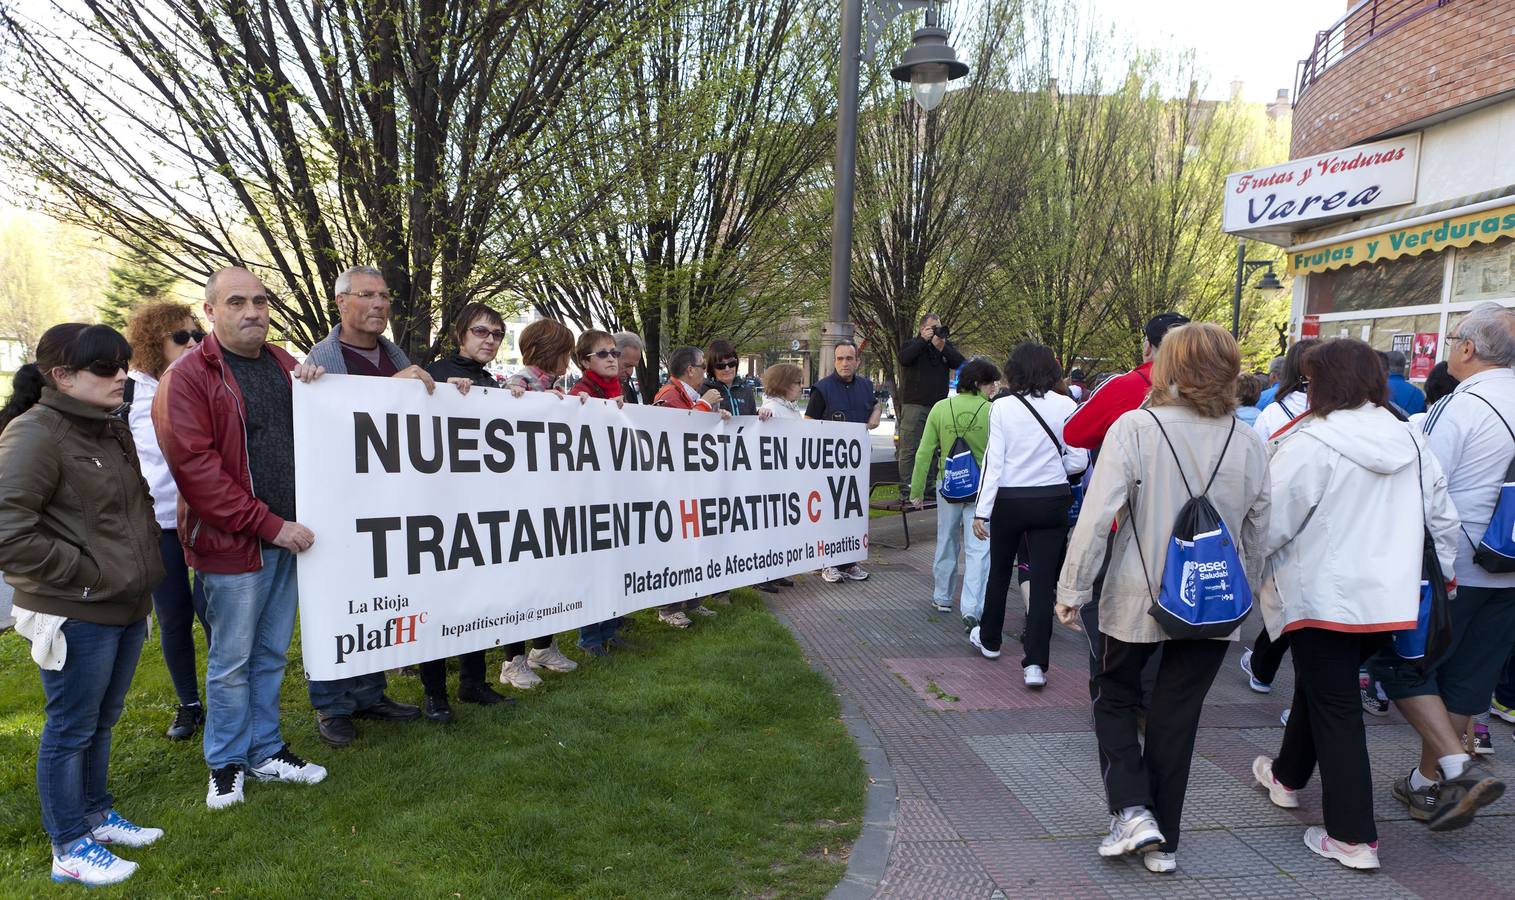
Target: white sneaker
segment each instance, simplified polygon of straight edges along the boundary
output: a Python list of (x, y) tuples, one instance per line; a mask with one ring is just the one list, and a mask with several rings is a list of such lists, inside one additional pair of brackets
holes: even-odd
[(273, 756), (250, 768), (249, 773), (256, 780), (314, 785), (321, 782), (328, 774), (325, 768), (307, 761), (294, 754), (286, 744)]
[(244, 798), (244, 787), (245, 775), (243, 766), (235, 763), (210, 771), (209, 784), (206, 803), (210, 809), (221, 809), (242, 802)]
[(699, 604), (688, 611), (704, 617), (714, 617), (719, 616), (717, 612), (709, 608), (703, 604)]
[(88, 837), (76, 844), (73, 850), (60, 857), (55, 855), (52, 860), (52, 880), (56, 882), (75, 882), (93, 887), (119, 883), (130, 877), (138, 869), (138, 864), (118, 857), (106, 847)]
[(1271, 684), (1259, 681), (1253, 674), (1251, 663), (1253, 651), (1249, 649), (1242, 654), (1239, 667), (1248, 675), (1250, 689), (1257, 693), (1264, 694), (1271, 694)]
[(1287, 788), (1278, 782), (1272, 771), (1272, 760), (1265, 756), (1259, 756), (1254, 759), (1252, 770), (1257, 783), (1267, 791), (1271, 802), (1276, 806), (1286, 809), (1295, 809), (1300, 806), (1296, 791)]
[(976, 626), (971, 629), (968, 637), (971, 644), (980, 650), (981, 654), (986, 658), (991, 659), (997, 659), (1000, 655), (1000, 651), (985, 648), (980, 639), (980, 627)]
[(949, 613), (953, 610), (950, 602), (938, 602), (933, 599), (931, 604), (934, 611), (940, 613)]
[(684, 629), (691, 626), (691, 620), (680, 610), (669, 611), (667, 610), (658, 610), (658, 616), (659, 620), (666, 624), (676, 628)]
[(1369, 844), (1351, 844), (1337, 841), (1329, 837), (1324, 828), (1319, 826), (1309, 827), (1304, 836), (1304, 843), (1313, 852), (1323, 857), (1334, 860), (1349, 868), (1358, 869), (1376, 869), (1380, 867), (1376, 842)]
[(1153, 816), (1149, 811), (1144, 810), (1128, 819), (1118, 815), (1112, 816), (1110, 832), (1101, 842), (1097, 852), (1104, 857), (1113, 857), (1135, 852), (1142, 852), (1154, 850), (1165, 840)]
[(825, 582), (835, 584), (843, 581), (844, 577), (840, 570), (835, 567), (825, 567), (821, 572), (822, 578)]
[(839, 568), (838, 571), (845, 579), (853, 581), (864, 581), (869, 578), (869, 574), (858, 565), (854, 564), (846, 568)]
[(1042, 687), (1046, 685), (1046, 677), (1042, 666), (1032, 665), (1023, 668), (1024, 683), (1027, 687), (1036, 688)]
[(147, 828), (139, 826), (127, 820), (113, 809), (108, 812), (105, 819), (90, 832), (95, 842), (104, 845), (118, 845), (135, 848), (149, 846), (164, 835), (163, 830), (158, 828)]
[(554, 642), (546, 648), (530, 650), (527, 656), (527, 666), (532, 669), (544, 668), (550, 671), (563, 673), (575, 670), (579, 665), (564, 655)]
[(540, 685), (543, 680), (530, 668), (525, 653), (514, 657), (502, 665), (499, 678), (500, 683), (523, 690), (528, 690)]
[(1161, 874), (1173, 873), (1176, 869), (1176, 853), (1157, 851), (1145, 853), (1142, 858), (1144, 867), (1150, 872)]

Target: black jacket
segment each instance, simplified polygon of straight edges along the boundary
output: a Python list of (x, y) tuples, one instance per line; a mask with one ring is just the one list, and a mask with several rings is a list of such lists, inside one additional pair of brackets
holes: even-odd
[(456, 377), (467, 377), (474, 385), (486, 387), (499, 387), (499, 384), (491, 374), (486, 371), (483, 365), (471, 359), (456, 354), (449, 358), (436, 360), (426, 367), (426, 371), (436, 380), (441, 381)]
[(707, 378), (700, 388), (699, 393), (703, 394), (712, 389), (717, 390), (723, 397), (721, 406), (731, 412), (732, 416), (749, 416), (757, 414), (757, 403), (753, 391), (739, 379), (729, 386), (716, 380)]
[(910, 375), (901, 379), (900, 404), (915, 404), (929, 407), (948, 396), (950, 373), (964, 364), (965, 358), (950, 342), (946, 342), (944, 350), (937, 350), (931, 342), (921, 338), (917, 335), (900, 347), (898, 356), (903, 376), (908, 369)]

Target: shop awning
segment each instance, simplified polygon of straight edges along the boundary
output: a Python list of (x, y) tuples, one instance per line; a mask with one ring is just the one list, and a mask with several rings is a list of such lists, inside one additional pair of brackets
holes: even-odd
[(1506, 196), (1496, 199), (1383, 224), (1375, 228), (1288, 249), (1287, 270), (1290, 275), (1307, 274), (1456, 247), (1465, 247), (1478, 243), (1490, 243), (1504, 237), (1515, 237), (1515, 196)]

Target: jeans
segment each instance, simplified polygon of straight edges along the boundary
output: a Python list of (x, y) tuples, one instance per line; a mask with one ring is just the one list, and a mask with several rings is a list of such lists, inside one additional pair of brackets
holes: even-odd
[[(915, 458), (919, 449), (933, 457), (937, 451), (937, 447), (919, 448), (930, 406), (907, 403), (900, 405), (896, 426), (899, 437), (897, 453), (899, 480), (908, 486), (912, 479)], [(933, 483), (928, 477), (927, 484)]]
[[(1183, 808), (1203, 702), (1225, 658), (1230, 643), (1222, 640), (1171, 640), (1159, 643), (1128, 643), (1101, 633), (1094, 636), (1100, 668), (1092, 682), (1094, 723), (1099, 750), (1099, 763), (1112, 815), (1132, 805), (1150, 808), (1165, 839), (1161, 851), (1174, 852), (1178, 848)], [(1162, 651), (1152, 698), (1148, 707), (1144, 740), (1138, 740), (1137, 720), (1141, 706), (1143, 671), (1160, 647)]]
[(38, 752), (36, 773), (43, 825), (57, 855), (100, 823), (115, 803), (106, 785), (113, 727), (120, 718), (147, 632), (146, 618), (131, 625), (112, 627), (69, 618), (61, 628), (67, 645), (65, 665), (58, 671), (40, 670), (45, 698), (45, 720)]
[(614, 617), (605, 621), (582, 627), (579, 632), (578, 647), (586, 649), (593, 647), (603, 647), (609, 642), (617, 637), (623, 621), (621, 617)]
[(207, 618), (203, 579), (195, 578), (191, 587), (191, 573), (185, 562), (182, 546), (174, 528), (161, 532), (160, 551), (166, 573), (164, 579), (153, 592), (153, 604), (157, 617), (163, 657), (180, 705), (199, 704), (200, 698), (193, 630), (194, 619), (198, 618), (206, 634), (208, 647), (211, 633)]
[(279, 548), (263, 548), (261, 570), (234, 575), (199, 573), (206, 586), (207, 616), (216, 637), (207, 653), (206, 716), (203, 745), (206, 762), (213, 770), (230, 764), (253, 765), (263, 761), (284, 747), (279, 725), (279, 699), (297, 608), (296, 563), (294, 555)]
[[(960, 614), (978, 619), (982, 618), (985, 585), (989, 566), (989, 541), (979, 540), (971, 533), (976, 505), (972, 502), (951, 503), (939, 498), (937, 506), (937, 541), (933, 569), (934, 581), (933, 600), (939, 605), (950, 606), (954, 595), (961, 589), (959, 604)], [(963, 565), (959, 567), (957, 561), (960, 548), (964, 553)]]
[(387, 678), (383, 671), (328, 681), (309, 681), (307, 685), (311, 705), (318, 713), (328, 716), (350, 716), (359, 711), (367, 709), (380, 702), (387, 687)]
[(1361, 708), (1358, 674), (1361, 662), (1384, 640), (1382, 635), (1352, 633), (1305, 627), (1289, 633), (1296, 676), (1294, 696), (1281, 746), (1273, 765), (1273, 775), (1282, 786), (1295, 790), (1303, 788), (1318, 764), (1320, 770), (1323, 818), (1327, 834), (1338, 842), (1369, 843), (1377, 840), (1373, 809), (1373, 782)]

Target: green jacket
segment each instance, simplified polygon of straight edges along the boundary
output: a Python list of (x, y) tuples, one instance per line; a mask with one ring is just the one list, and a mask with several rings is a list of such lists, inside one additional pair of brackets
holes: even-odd
[(912, 500), (924, 499), (926, 476), (938, 448), (944, 461), (959, 434), (966, 440), (978, 463), (982, 467), (989, 434), (990, 400), (979, 393), (958, 395), (937, 402), (929, 412), (919, 448), (916, 454), (910, 494)]

